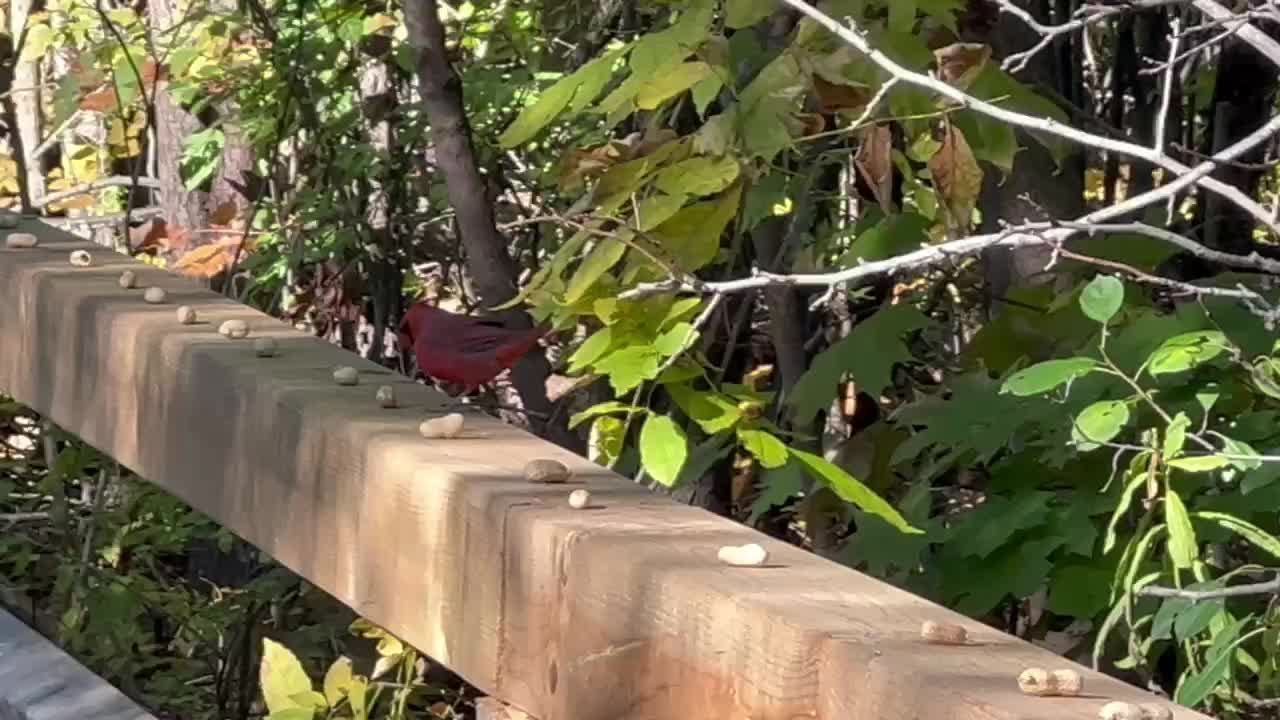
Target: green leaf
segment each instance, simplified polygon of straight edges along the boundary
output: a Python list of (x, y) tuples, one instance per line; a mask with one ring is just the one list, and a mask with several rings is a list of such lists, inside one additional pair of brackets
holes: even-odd
[[(1198, 602), (1188, 602), (1190, 607), (1178, 614), (1173, 626), (1174, 635), (1179, 641), (1188, 640), (1208, 628), (1215, 617), (1224, 610), (1225, 602), (1221, 599)], [(1187, 588), (1193, 590), (1205, 590), (1220, 589), (1220, 585), (1197, 583)]]
[(1148, 367), (1150, 374), (1155, 375), (1186, 371), (1219, 355), (1228, 345), (1223, 333), (1216, 331), (1196, 331), (1175, 336), (1165, 341), (1150, 357)]
[(697, 156), (677, 163), (662, 170), (655, 178), (655, 186), (662, 191), (675, 195), (696, 195), (701, 196), (715, 194), (730, 186), (739, 177), (740, 165), (734, 157), (728, 155), (721, 157)]
[(928, 240), (927, 232), (932, 223), (922, 215), (910, 212), (903, 212), (890, 215), (857, 236), (848, 252), (842, 256), (840, 263), (847, 266), (860, 261), (871, 262), (888, 258), (919, 249), (920, 245)]
[(736, 214), (741, 196), (741, 186), (736, 186), (714, 199), (686, 206), (652, 232), (652, 236), (658, 239), (683, 270), (690, 272), (697, 270), (714, 260), (719, 252), (722, 234)]
[(792, 406), (794, 419), (806, 423), (832, 402), (835, 387), (845, 373), (850, 375), (860, 390), (876, 398), (890, 384), (893, 365), (910, 361), (912, 357), (902, 336), (927, 326), (930, 320), (908, 303), (885, 307), (854, 327), (848, 336), (815, 357), (809, 369), (798, 381), (788, 402)]
[(604, 327), (594, 333), (583, 342), (568, 358), (569, 364), (567, 371), (571, 374), (575, 374), (590, 366), (612, 347), (613, 341), (611, 327)]
[(599, 93), (612, 75), (614, 63), (626, 47), (613, 50), (585, 65), (573, 73), (562, 78), (544, 91), (533, 104), (524, 108), (512, 123), (497, 139), (501, 147), (509, 149), (527, 142), (539, 133), (567, 108), (576, 112), (586, 107)]
[(1099, 401), (1088, 406), (1076, 417), (1072, 432), (1073, 439), (1079, 444), (1089, 446), (1110, 441), (1118, 435), (1130, 419), (1130, 412), (1127, 404), (1121, 401)]
[(1218, 434), (1223, 442), (1223, 454), (1233, 456), (1227, 460), (1235, 468), (1242, 471), (1254, 470), (1262, 466), (1263, 462), (1255, 449), (1247, 443)]
[(606, 415), (597, 417), (591, 428), (591, 435), (594, 440), (590, 460), (602, 465), (611, 466), (615, 463), (623, 452), (627, 426), (621, 418)]
[(696, 61), (694, 62), (685, 62), (663, 70), (659, 75), (638, 86), (634, 100), (636, 107), (641, 110), (654, 110), (670, 99), (684, 92), (705, 79), (714, 76), (714, 69), (707, 62)]
[(1239, 624), (1248, 618), (1242, 618), (1237, 624), (1234, 635), (1228, 635), (1226, 631), (1221, 632), (1215, 639), (1213, 647), (1208, 654), (1209, 660), (1200, 671), (1189, 676), (1178, 686), (1174, 698), (1178, 704), (1188, 707), (1195, 707), (1211, 694), (1215, 688), (1227, 681), (1230, 668), (1230, 661), (1235, 655), (1234, 651), (1241, 643), (1264, 630), (1260, 628), (1242, 637), (1233, 637), (1239, 634)]
[(1165, 494), (1165, 520), (1169, 534), (1168, 548), (1170, 556), (1176, 568), (1185, 570), (1191, 568), (1198, 554), (1198, 545), (1195, 532), (1185, 506), (1177, 493), (1170, 489)]
[(571, 74), (561, 79), (541, 93), (538, 99), (534, 104), (523, 109), (513, 122), (498, 138), (498, 145), (505, 149), (513, 148), (530, 140), (555, 119), (569, 104), (578, 88), (580, 80)]
[(651, 380), (657, 376), (661, 359), (655, 348), (642, 346), (633, 346), (620, 349), (595, 362), (594, 367), (597, 371), (608, 376), (612, 387), (617, 395), (621, 395), (633, 389), (646, 380)]
[(590, 251), (569, 282), (564, 297), (565, 304), (575, 303), (583, 297), (607, 271), (620, 261), (628, 249), (627, 245), (614, 238), (605, 238)]
[(1166, 428), (1162, 448), (1162, 452), (1166, 461), (1178, 457), (1181, 453), (1185, 443), (1186, 435), (1186, 430), (1190, 427), (1191, 421), (1185, 412), (1179, 411)]
[(330, 707), (336, 707), (345, 696), (353, 679), (352, 664), (350, 659), (344, 656), (335, 661), (328, 669), (323, 681), (324, 696), (327, 703)]
[(788, 457), (788, 448), (784, 443), (772, 434), (758, 430), (747, 430), (739, 429), (738, 437), (744, 448), (754, 456), (764, 468), (771, 469), (779, 468), (787, 463)]
[(673, 384), (666, 387), (679, 408), (706, 433), (712, 435), (731, 428), (741, 419), (741, 412), (736, 403), (716, 392), (696, 390), (686, 384)]
[(689, 322), (680, 322), (660, 336), (655, 342), (655, 348), (665, 357), (675, 355), (683, 351), (696, 340), (698, 333)]
[(726, 27), (733, 29), (748, 27), (768, 17), (779, 5), (778, 0), (726, 0), (724, 10)]
[(683, 432), (668, 416), (654, 414), (648, 417), (641, 430), (639, 444), (642, 463), (647, 473), (660, 483), (668, 487), (673, 486), (688, 455), (687, 441)]
[(293, 700), (293, 696), (312, 691), (310, 678), (294, 654), (284, 646), (268, 638), (264, 638), (262, 659), (260, 665), (260, 682), (265, 702), (269, 711), (273, 713), (297, 707), (297, 703)]
[(621, 413), (630, 414), (641, 410), (635, 406), (617, 401), (606, 401), (592, 406), (571, 416), (568, 423), (569, 430), (574, 428), (586, 421), (602, 415)]
[(675, 483), (675, 487), (681, 487), (687, 483), (699, 481), (716, 463), (727, 455), (735, 448), (731, 440), (733, 436), (725, 434), (711, 436), (695, 446), (683, 466)]
[(687, 198), (682, 194), (655, 193), (638, 203), (635, 209), (636, 228), (642, 232), (646, 232), (660, 225), (672, 217), (684, 204)]
[(1211, 522), (1228, 531), (1240, 536), (1258, 548), (1270, 554), (1274, 557), (1280, 559), (1280, 540), (1247, 521), (1223, 513), (1204, 511), (1191, 514), (1193, 518)]
[(1166, 464), (1170, 467), (1188, 472), (1207, 472), (1221, 468), (1229, 464), (1229, 460), (1217, 455), (1204, 455), (1200, 456), (1183, 457), (1171, 460)]
[(1111, 578), (1110, 570), (1084, 565), (1069, 565), (1054, 569), (1046, 602), (1046, 609), (1056, 614), (1083, 619), (1091, 619), (1107, 607), (1109, 599), (1109, 589)]
[(888, 4), (888, 26), (892, 31), (904, 33), (910, 32), (914, 26), (916, 14), (916, 0), (890, 0)]
[(772, 508), (786, 505), (791, 498), (799, 494), (804, 490), (805, 480), (802, 466), (797, 462), (788, 461), (782, 467), (765, 470), (760, 479), (761, 492), (753, 502), (747, 524), (754, 525), (761, 515), (767, 512)]
[(1001, 387), (1001, 392), (1023, 397), (1043, 394), (1090, 372), (1098, 368), (1098, 363), (1090, 358), (1078, 357), (1041, 362), (1012, 375)]
[(1095, 278), (1085, 287), (1080, 296), (1079, 303), (1084, 314), (1099, 323), (1105, 325), (1118, 311), (1123, 303), (1124, 295), (1124, 287), (1122, 282), (1113, 276), (1103, 275)]
[(839, 467), (819, 456), (791, 448), (790, 454), (801, 462), (813, 477), (827, 485), (837, 496), (864, 511), (881, 518), (905, 534), (921, 534), (923, 531), (913, 527), (887, 502), (873, 491)]

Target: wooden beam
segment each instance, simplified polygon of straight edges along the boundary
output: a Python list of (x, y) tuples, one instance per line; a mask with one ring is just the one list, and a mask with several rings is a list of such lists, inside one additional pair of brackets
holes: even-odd
[(96, 720), (156, 720), (152, 716), (118, 690), (9, 613), (0, 609), (0, 720), (83, 720), (90, 717)]
[[(495, 697), (541, 720), (616, 720), (628, 718), (899, 720), (1080, 720), (1094, 717), (1104, 701), (1158, 702), (1153, 695), (1084, 668), (903, 591), (707, 512), (649, 494), (629, 481), (516, 429), (480, 416), (470, 416), (464, 438), (426, 441), (415, 432), (420, 419), (440, 411), (443, 396), (177, 277), (87, 245), (59, 231), (42, 227), (40, 248), (0, 252), (0, 387), (205, 513)], [(1026, 667), (1076, 668), (1086, 677), (1086, 698), (1035, 698), (1019, 694), (1015, 677)], [(256, 359), (248, 341), (228, 341), (216, 333), (219, 322), (246, 319), (255, 336), (276, 337), (282, 352), (274, 359)], [(535, 457), (561, 460), (576, 473), (569, 486), (530, 485), (522, 476), (524, 464)], [(959, 647), (926, 646), (918, 637), (922, 620), (962, 623), (977, 644)], [(769, 567), (732, 568), (716, 561), (719, 546), (757, 541), (771, 552)], [(126, 267), (170, 293), (167, 305), (145, 305), (141, 290), (121, 290), (116, 279)], [(383, 411), (373, 400), (376, 385), (395, 384), (406, 407)], [(330, 379), (336, 365), (356, 366), (364, 377), (356, 387), (338, 387)], [(591, 488), (595, 508), (573, 511), (566, 496), (575, 487)], [(179, 326), (173, 309), (183, 303), (198, 309), (203, 324)], [(94, 267), (72, 268), (66, 256), (79, 247), (94, 251)], [(1175, 707), (1177, 720), (1204, 717)]]

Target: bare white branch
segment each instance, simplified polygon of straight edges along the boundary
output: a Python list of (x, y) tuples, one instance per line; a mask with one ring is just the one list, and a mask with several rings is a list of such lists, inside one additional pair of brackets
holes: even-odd
[[(1130, 156), (1161, 167), (1173, 174), (1192, 177), (1191, 182), (1219, 195), (1245, 211), (1280, 237), (1280, 226), (1275, 223), (1266, 209), (1238, 188), (1208, 176), (1213, 167), (1198, 175), (1185, 165), (1143, 146), (1086, 132), (1048, 118), (1040, 118), (1012, 111), (974, 97), (933, 77), (913, 71), (899, 64), (871, 45), (862, 30), (854, 26), (846, 26), (803, 0), (781, 0), (805, 15), (863, 54), (877, 66), (899, 81), (934, 92), (963, 107), (1018, 127), (1055, 136), (1086, 146)], [(1280, 123), (1267, 123), (1268, 137), (1280, 129)]]

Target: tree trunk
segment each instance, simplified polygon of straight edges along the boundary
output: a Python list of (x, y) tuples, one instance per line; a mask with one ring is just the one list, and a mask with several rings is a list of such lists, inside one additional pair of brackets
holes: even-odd
[[(183, 181), (180, 168), (184, 141), (192, 135), (205, 129), (205, 122), (190, 113), (167, 93), (167, 82), (160, 80), (155, 92), (156, 172), (160, 187), (161, 217), (168, 223), (182, 228), (195, 229), (207, 227), (211, 211), (231, 201), (242, 211), (251, 205), (253, 185), (248, 176), (253, 172), (254, 153), (233, 121), (222, 124), (225, 137), (220, 173), (214, 178), (209, 191), (187, 190)], [(152, 41), (164, 49), (162, 39), (172, 35), (174, 27), (183, 21), (183, 14), (173, 0), (151, 0), (148, 5)], [(210, 243), (215, 238), (208, 233), (189, 237), (192, 246)], [(219, 8), (216, 2), (213, 10), (235, 11), (234, 5)], [(235, 113), (223, 113), (228, 118), (235, 118)]]
[[(1002, 178), (999, 170), (987, 166), (979, 202), (982, 212), (982, 232), (998, 232), (1001, 220), (1012, 223), (1076, 217), (1084, 212), (1084, 152), (1075, 148), (1058, 169), (1050, 153), (1025, 132), (1018, 130), (1016, 136), (1023, 149), (1018, 155), (1009, 174)], [(1050, 256), (1048, 248), (1029, 248), (1017, 251), (991, 250), (984, 253), (984, 270), (994, 314), (1000, 311), (1000, 299), (1012, 289), (1049, 279), (1037, 277), (1047, 264)], [(1058, 39), (1058, 52), (1040, 52), (1018, 77), (1021, 82), (1042, 84), (1066, 98), (1080, 97), (1078, 72), (1058, 65), (1075, 54), (1061, 47), (1078, 41), (1073, 36)], [(1001, 13), (988, 39), (996, 59), (1033, 46), (1040, 37), (1010, 13)], [(1017, 2), (1042, 20), (1048, 20), (1047, 3), (1039, 0)]]
[[(481, 301), (487, 306), (498, 305), (514, 297), (517, 291), (516, 271), (505, 240), (497, 230), (492, 202), (479, 169), (463, 104), (462, 85), (447, 56), (444, 30), (440, 20), (436, 0), (411, 0), (403, 6), (410, 43), (414, 47), (421, 94), (432, 136), (437, 164), (444, 176), (469, 272)], [(547, 397), (545, 383), (550, 374), (550, 366), (544, 354), (533, 351), (513, 367), (512, 378), (527, 410), (545, 415), (550, 415), (551, 404)], [(503, 313), (506, 326), (517, 329), (529, 328), (533, 324), (524, 312)], [(567, 435), (541, 423), (530, 423), (536, 426), (542, 424), (542, 433), (559, 444), (571, 443)]]
[[(1259, 128), (1270, 117), (1280, 79), (1275, 66), (1244, 41), (1233, 38), (1225, 42), (1217, 72), (1210, 125), (1211, 153), (1215, 153)], [(1254, 248), (1252, 234), (1257, 222), (1247, 213), (1214, 193), (1203, 193), (1204, 243), (1211, 248), (1238, 254), (1247, 254)], [(1257, 167), (1243, 167), (1239, 164), (1223, 164), (1213, 172), (1213, 177), (1253, 195), (1265, 172)], [(1238, 157), (1238, 163), (1259, 164), (1265, 159), (1268, 143), (1263, 143), (1250, 152)]]
[(21, 202), (24, 211), (28, 211), (45, 195), (46, 187), (41, 158), (32, 156), (33, 151), (41, 142), (42, 109), (39, 61), (23, 61), (19, 59), (25, 42), (25, 30), (29, 16), (36, 9), (33, 0), (9, 0), (9, 37), (19, 39), (14, 51), (10, 90), (12, 124), (8, 125), (12, 133), (11, 141), (18, 170)]

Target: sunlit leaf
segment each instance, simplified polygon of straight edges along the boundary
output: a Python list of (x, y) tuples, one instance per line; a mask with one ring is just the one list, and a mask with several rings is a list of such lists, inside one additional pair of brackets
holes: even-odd
[(669, 487), (674, 484), (688, 455), (687, 441), (682, 430), (667, 416), (654, 414), (647, 418), (641, 430), (639, 441), (641, 460), (646, 471), (658, 482)]
[(1196, 331), (1178, 335), (1168, 339), (1151, 355), (1148, 365), (1148, 371), (1153, 375), (1181, 372), (1191, 369), (1218, 356), (1229, 346), (1223, 333), (1218, 331)]
[(1092, 280), (1082, 291), (1079, 300), (1080, 306), (1085, 315), (1097, 322), (1104, 325), (1109, 322), (1119, 310), (1124, 300), (1124, 287), (1121, 281), (1111, 275), (1100, 275)]
[(1091, 445), (1109, 442), (1121, 432), (1130, 419), (1130, 412), (1127, 404), (1121, 401), (1099, 401), (1087, 406), (1075, 419), (1072, 432), (1073, 439), (1087, 450)]
[(738, 437), (744, 448), (754, 456), (763, 467), (771, 469), (785, 465), (788, 459), (788, 448), (784, 443), (772, 434), (759, 430), (751, 430), (739, 429)]
[(841, 468), (833, 464), (820, 456), (791, 448), (790, 452), (809, 472), (813, 477), (826, 485), (842, 499), (851, 503), (863, 511), (881, 518), (900, 531), (907, 534), (919, 534), (923, 531), (911, 526), (896, 509), (873, 491)]
[(292, 697), (312, 690), (310, 678), (297, 658), (288, 648), (269, 638), (263, 638), (263, 652), (259, 674), (264, 699), (270, 713), (298, 707)]
[(1198, 554), (1198, 546), (1194, 529), (1186, 508), (1178, 494), (1171, 489), (1164, 496), (1165, 520), (1169, 534), (1168, 548), (1170, 557), (1176, 568), (1185, 570), (1191, 568)]
[(1016, 373), (1005, 381), (1001, 389), (1001, 393), (1008, 393), (1018, 396), (1030, 396), (1042, 394), (1095, 370), (1098, 366), (1097, 362), (1089, 358), (1079, 357), (1046, 361), (1036, 364)]

